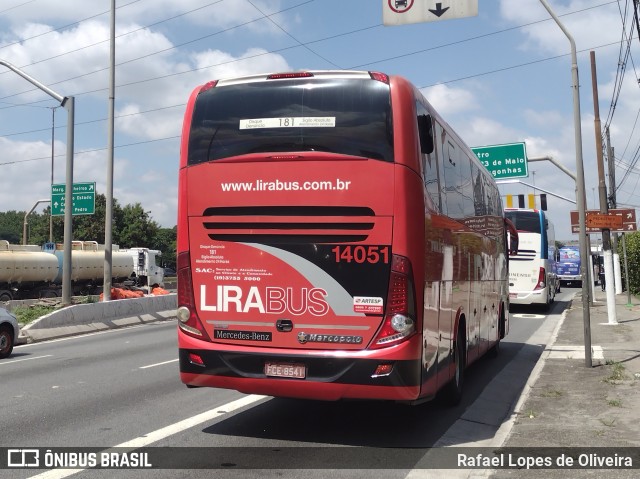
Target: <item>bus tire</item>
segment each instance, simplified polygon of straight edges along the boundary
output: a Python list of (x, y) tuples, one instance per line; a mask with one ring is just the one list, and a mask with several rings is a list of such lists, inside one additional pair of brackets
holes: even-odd
[(462, 396), (464, 381), (466, 350), (466, 342), (464, 322), (461, 320), (457, 333), (454, 348), (453, 357), (455, 365), (455, 371), (454, 376), (447, 387), (446, 394), (446, 398), (448, 405), (455, 406), (460, 403)]

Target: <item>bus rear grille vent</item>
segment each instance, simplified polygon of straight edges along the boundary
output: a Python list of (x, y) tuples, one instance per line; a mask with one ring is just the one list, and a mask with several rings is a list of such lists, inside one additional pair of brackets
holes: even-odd
[(517, 255), (513, 256), (510, 257), (509, 260), (520, 261), (531, 261), (537, 257), (538, 253), (535, 252), (537, 251), (531, 250), (518, 250), (518, 251)]
[(376, 226), (372, 218), (376, 215), (371, 208), (362, 207), (252, 206), (250, 207), (211, 207), (206, 209), (203, 215), (206, 219), (203, 224), (211, 239), (223, 241), (273, 243), (349, 243), (366, 241), (369, 232)]
[(335, 216), (375, 216), (375, 212), (370, 208), (366, 207), (338, 206), (242, 206), (238, 207), (209, 207), (204, 211), (203, 216), (316, 216), (320, 217)]

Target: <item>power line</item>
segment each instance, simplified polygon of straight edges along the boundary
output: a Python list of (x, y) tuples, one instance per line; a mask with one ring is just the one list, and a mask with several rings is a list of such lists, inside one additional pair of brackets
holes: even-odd
[[(467, 76), (439, 83), (451, 83), (477, 77), (500, 72), (531, 65), (545, 61), (552, 60), (568, 56), (565, 54), (520, 64)], [(183, 72), (180, 72), (150, 79), (142, 80), (125, 84), (119, 85), (119, 88), (132, 85), (176, 75), (194, 72), (204, 68), (208, 68), (238, 61), (245, 60), (253, 57), (245, 57), (243, 58), (204, 67)], [(352, 33), (375, 28), (380, 25), (376, 25), (358, 29), (351, 32), (349, 32), (339, 34), (309, 42), (306, 44), (317, 43), (329, 39), (351, 34)], [(482, 35), (473, 38), (480, 38), (498, 33), (507, 32), (516, 28), (520, 28), (534, 24), (546, 20), (542, 20), (506, 29), (500, 31)], [(119, 116), (118, 118), (125, 116), (129, 116), (147, 113), (164, 109), (172, 108), (178, 106), (184, 106), (184, 104), (180, 104), (143, 111)], [(119, 145), (118, 148), (157, 141), (163, 141), (167, 139), (177, 138), (175, 137), (169, 137), (137, 143), (133, 143), (126, 145)], [(273, 51), (262, 53), (254, 56), (264, 55), (297, 47), (302, 45), (296, 45)], [(573, 12), (568, 13), (563, 15), (568, 15), (610, 4), (616, 2), (609, 2), (604, 4)], [(8, 163), (0, 163), (0, 165), (7, 164), (12, 164), (20, 162), (39, 160), (43, 158), (33, 158), (35, 159), (18, 160)], [(441, 48), (445, 46), (455, 45), (472, 39), (463, 40), (433, 48)], [(36, 132), (42, 130), (33, 130), (28, 132), (13, 133), (5, 136), (13, 136), (23, 134)], [(427, 50), (423, 50), (418, 52), (413, 52), (408, 54), (398, 55), (397, 58), (420, 53)], [(273, 15), (303, 5), (310, 2), (297, 5), (270, 15)], [(598, 49), (618, 44), (618, 42), (607, 44), (594, 48)], [(83, 124), (93, 123), (106, 120), (103, 119), (99, 119), (80, 123)], [(105, 89), (99, 89), (88, 92), (80, 93), (79, 95), (107, 90)], [(420, 88), (426, 88), (434, 85), (428, 85)], [(590, 49), (586, 49), (580, 51), (581, 53)], [(382, 61), (387, 61), (390, 59), (383, 59)], [(98, 151), (102, 149), (97, 149), (92, 151)]]
[[(356, 69), (362, 67), (418, 54), (440, 48), (447, 47), (493, 35), (494, 35), (552, 20), (547, 18), (497, 31), (433, 47), (374, 61), (369, 63), (350, 67), (347, 69)], [(139, 57), (122, 62), (117, 65), (119, 66), (172, 50), (250, 24), (267, 17), (275, 15), (294, 9), (312, 2), (314, 0), (307, 0), (307, 1), (265, 16), (261, 18), (253, 20), (222, 30), (175, 45), (169, 48), (164, 49)], [(291, 46), (266, 52), (264, 54), (276, 53), (301, 46), (328, 40), (340, 36), (348, 35), (373, 28), (382, 27), (382, 23), (377, 25), (350, 31), (339, 35), (335, 35), (311, 42), (301, 43), (295, 46)], [(176, 75), (189, 73), (208, 68), (221, 65), (217, 64), (167, 75), (130, 83), (128, 85), (138, 83), (164, 78)], [(87, 76), (104, 71), (107, 68), (103, 68), (87, 73), (49, 84), (48, 86), (52, 86)], [(593, 9), (602, 7), (618, 2), (612, 1), (602, 4), (563, 14), (562, 17), (580, 13)], [(32, 89), (6, 96), (0, 98), (0, 100), (35, 91), (38, 89)], [(226, 64), (244, 60), (251, 57), (244, 57), (242, 58), (222, 63)], [(88, 92), (91, 93), (101, 91), (105, 89), (101, 89)], [(119, 88), (126, 85), (118, 85)]]
[[(32, 3), (37, 0), (30, 0), (28, 1), (23, 3), (0, 11), (0, 14), (2, 14), (11, 10), (21, 7), (30, 3)], [(2, 47), (0, 47), (0, 48), (4, 48)]]
[(301, 42), (295, 37), (286, 30), (272, 19), (271, 17), (267, 15), (254, 4), (251, 0), (247, 0), (254, 8), (268, 20), (288, 36), (301, 46), (311, 53), (320, 58), (326, 62), (339, 69), (341, 69), (341, 67), (330, 60), (324, 57), (317, 52), (310, 48), (305, 44)]
[[(108, 10), (103, 12), (87, 17), (67, 25), (46, 31), (28, 38), (15, 42), (0, 46), (0, 49), (6, 48), (14, 45), (21, 44), (33, 39), (41, 37), (54, 32), (64, 30), (88, 20), (99, 17), (111, 12)], [(115, 8), (118, 9), (125, 8), (142, 0), (134, 0), (129, 3)], [(30, 2), (26, 2), (20, 6), (30, 3), (37, 0), (31, 0)], [(4, 11), (11, 10), (8, 9)], [(2, 72), (3, 74), (6, 72)]]
[[(116, 64), (116, 66), (120, 66), (150, 57), (194, 43), (232, 30), (261, 20), (265, 17), (261, 17), (247, 22), (206, 35), (160, 50)], [(88, 76), (108, 70), (108, 66), (104, 68), (95, 70), (90, 72), (48, 84), (47, 86), (51, 86), (58, 85), (65, 82)], [(315, 0), (306, 0), (306, 1), (271, 14), (269, 15), (274, 15), (303, 6), (314, 1)], [(17, 96), (39, 90), (36, 88), (9, 95), (0, 98), (0, 100)], [(104, 42), (98, 42), (103, 43), (109, 40), (105, 40)]]

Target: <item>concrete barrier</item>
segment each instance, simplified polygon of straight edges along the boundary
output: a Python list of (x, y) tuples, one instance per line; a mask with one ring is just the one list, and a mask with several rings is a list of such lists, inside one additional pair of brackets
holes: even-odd
[(21, 342), (33, 342), (92, 332), (174, 318), (177, 306), (177, 295), (172, 293), (167, 295), (149, 296), (102, 302), (72, 305), (48, 314), (21, 328)]

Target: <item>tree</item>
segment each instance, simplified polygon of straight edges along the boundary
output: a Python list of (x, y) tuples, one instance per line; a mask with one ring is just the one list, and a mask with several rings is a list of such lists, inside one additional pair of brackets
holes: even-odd
[(160, 228), (151, 247), (162, 251), (162, 264), (167, 266), (176, 267), (177, 231), (177, 225), (172, 228)]
[[(95, 194), (95, 213), (92, 215), (79, 215), (73, 217), (73, 239), (81, 241), (96, 241), (99, 243), (104, 243), (105, 235), (106, 201), (106, 196), (101, 194)], [(117, 201), (114, 197), (112, 212), (112, 225), (116, 225), (122, 214), (122, 209)], [(112, 236), (115, 236), (115, 231), (113, 231)], [(116, 240), (112, 241), (117, 244)]]
[[(640, 232), (635, 232), (633, 233), (625, 233), (629, 279), (629, 291), (635, 295), (640, 294)], [(622, 240), (618, 244), (620, 254), (622, 255)]]
[[(121, 207), (114, 197), (112, 213), (112, 243), (118, 245), (122, 248), (139, 247), (146, 247), (162, 251), (163, 255), (162, 259), (163, 263), (174, 266), (176, 262), (175, 254), (176, 246), (177, 228), (160, 228), (158, 224), (151, 219), (150, 213), (144, 210), (140, 203)], [(106, 197), (100, 193), (95, 195), (95, 213), (91, 215), (78, 215), (73, 217), (73, 240), (82, 241), (95, 241), (102, 244), (105, 238)], [(24, 216), (26, 212), (14, 211), (0, 212), (0, 238), (8, 241), (13, 244), (21, 244)], [(42, 245), (49, 240), (50, 206), (41, 213), (31, 213), (28, 218), (28, 244)], [(64, 238), (64, 216), (55, 216), (53, 220), (53, 242), (62, 243)]]
[(128, 205), (122, 208), (122, 215), (115, 221), (114, 232), (114, 242), (125, 248), (152, 245), (159, 230), (159, 225), (154, 221), (150, 219), (150, 214), (143, 209), (140, 203), (132, 205)]
[(13, 244), (22, 244), (22, 229), (25, 212), (18, 212), (13, 210), (6, 212), (0, 213), (0, 239), (8, 241)]

